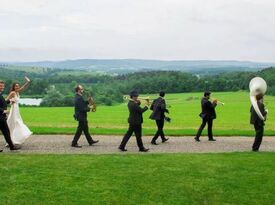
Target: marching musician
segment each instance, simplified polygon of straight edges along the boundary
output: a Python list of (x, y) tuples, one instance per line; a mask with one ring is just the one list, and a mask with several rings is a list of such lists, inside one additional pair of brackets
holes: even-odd
[(217, 106), (217, 100), (215, 100), (212, 102), (211, 103), (210, 98), (211, 92), (207, 91), (204, 94), (204, 96), (201, 101), (201, 105), (202, 113), (201, 111), (200, 116), (202, 119), (202, 123), (194, 139), (198, 142), (200, 142), (200, 139), (199, 139), (203, 130), (206, 125), (207, 123), (208, 125), (208, 140), (211, 141), (216, 141), (213, 137), (212, 129), (213, 121), (216, 117), (215, 107)]
[(87, 117), (87, 111), (88, 113), (91, 109), (89, 106), (89, 102), (84, 100), (83, 98), (84, 88), (80, 85), (78, 85), (75, 89), (76, 94), (75, 97), (75, 112), (74, 117), (78, 122), (78, 127), (75, 134), (74, 138), (71, 145), (73, 147), (80, 148), (83, 146), (78, 145), (78, 141), (82, 133), (83, 131), (90, 146), (96, 143), (98, 143), (98, 140), (93, 140), (89, 132), (88, 122)]
[(160, 135), (163, 144), (165, 142), (170, 138), (165, 138), (165, 136), (163, 130), (164, 125), (165, 113), (169, 113), (168, 109), (166, 107), (166, 103), (164, 98), (165, 94), (165, 92), (161, 91), (159, 94), (159, 98), (155, 99), (152, 104), (150, 108), (152, 110), (153, 110), (152, 114), (150, 115), (150, 119), (156, 120), (155, 121), (158, 129), (151, 141), (151, 144), (156, 145), (157, 145), (156, 141)]
[(137, 91), (132, 91), (130, 94), (130, 99), (128, 103), (129, 116), (128, 120), (129, 126), (128, 130), (124, 136), (121, 143), (119, 147), (120, 150), (124, 152), (128, 150), (125, 147), (128, 141), (134, 132), (136, 137), (137, 144), (140, 152), (146, 152), (150, 149), (145, 148), (142, 141), (142, 133), (143, 113), (148, 109), (149, 105), (149, 101), (148, 100), (145, 106), (146, 107), (141, 108), (140, 104), (142, 103), (137, 99), (139, 95)]
[(261, 94), (257, 95), (256, 96), (257, 104), (262, 115), (263, 115), (264, 119), (264, 120), (261, 119), (256, 112), (253, 106), (251, 106), (250, 112), (251, 114), (250, 123), (254, 125), (255, 130), (256, 134), (253, 146), (252, 147), (252, 151), (258, 152), (256, 151), (258, 151), (262, 141), (264, 130), (264, 125), (265, 125), (264, 121), (266, 120), (267, 112), (263, 103), (263, 95)]

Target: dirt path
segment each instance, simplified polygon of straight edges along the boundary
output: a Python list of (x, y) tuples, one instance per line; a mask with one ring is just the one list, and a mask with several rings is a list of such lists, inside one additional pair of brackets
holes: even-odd
[[(79, 144), (84, 146), (80, 149), (76, 148), (72, 148), (70, 144), (73, 136), (65, 135), (34, 135), (29, 138), (18, 153), (30, 153), (51, 154), (49, 153), (58, 154), (101, 154), (122, 153), (117, 149), (123, 136), (95, 136), (92, 138), (101, 141), (97, 144), (89, 147), (84, 136), (82, 136), (79, 142)], [(169, 137), (169, 141), (165, 143), (159, 143), (159, 145), (151, 145), (150, 143), (151, 137), (143, 137), (143, 141), (146, 148), (150, 148), (150, 153), (208, 153), (231, 152), (239, 152), (250, 151), (255, 137), (216, 137), (217, 141), (215, 142), (209, 142), (206, 137), (202, 137), (200, 142), (195, 142), (193, 137)], [(275, 151), (275, 137), (264, 137), (260, 150), (263, 151)], [(128, 153), (138, 153), (136, 142), (134, 135), (129, 141), (127, 145)], [(5, 142), (1, 135), (0, 140), (0, 148), (4, 148)], [(9, 151), (6, 147), (3, 152), (9, 153)]]

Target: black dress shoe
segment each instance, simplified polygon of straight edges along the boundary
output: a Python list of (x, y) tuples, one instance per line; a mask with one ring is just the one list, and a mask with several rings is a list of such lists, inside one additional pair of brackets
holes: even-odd
[(158, 145), (155, 141), (151, 141), (151, 144), (154, 145)]
[(260, 150), (256, 149), (252, 149), (253, 152), (258, 152)]
[(12, 151), (13, 151), (21, 149), (21, 147), (20, 147), (15, 146), (9, 149)]
[(1, 150), (0, 148), (0, 152), (3, 152), (2, 148)]
[(148, 152), (150, 150), (147, 148), (143, 148), (138, 151), (142, 152)]
[(196, 142), (200, 142), (200, 139), (196, 137), (194, 138)]
[(123, 152), (126, 152), (127, 150), (127, 149), (120, 147), (118, 149)]
[(77, 144), (72, 144), (71, 146), (75, 148), (81, 148), (83, 147)]
[(99, 141), (100, 140), (97, 140), (93, 141), (88, 145), (92, 146), (94, 144), (98, 143)]
[(214, 138), (207, 140), (209, 141), (216, 141), (216, 139), (212, 139)]
[(162, 143), (164, 143), (170, 139), (168, 138), (164, 138), (162, 141)]

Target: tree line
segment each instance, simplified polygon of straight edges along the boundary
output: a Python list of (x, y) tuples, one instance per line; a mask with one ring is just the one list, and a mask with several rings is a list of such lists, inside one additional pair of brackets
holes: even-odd
[(111, 105), (115, 103), (119, 103), (123, 101), (122, 96), (128, 94), (131, 90), (135, 89), (144, 94), (151, 93), (157, 93), (161, 90), (171, 93), (194, 92), (203, 92), (204, 90), (219, 91), (229, 91), (248, 90), (248, 86), (251, 79), (256, 76), (262, 77), (267, 81), (268, 87), (268, 94), (275, 95), (275, 68), (267, 68), (257, 72), (235, 72), (211, 75), (203, 75), (201, 76), (178, 71), (163, 71), (141, 72), (120, 75), (116, 76), (106, 75), (95, 75), (90, 73), (77, 75), (63, 74), (65, 75), (53, 75), (54, 71), (50, 69), (51, 75), (35, 74), (31, 74), (23, 71), (17, 72), (13, 70), (5, 69), (2, 76), (5, 81), (6, 78), (6, 92), (8, 92), (9, 88), (13, 81), (17, 81), (22, 84), (23, 75), (28, 75), (33, 80), (29, 88), (23, 95), (36, 96), (43, 97), (43, 101), (42, 106), (72, 106), (74, 97), (74, 87), (78, 84), (83, 84), (87, 90), (87, 94), (92, 95), (98, 104)]

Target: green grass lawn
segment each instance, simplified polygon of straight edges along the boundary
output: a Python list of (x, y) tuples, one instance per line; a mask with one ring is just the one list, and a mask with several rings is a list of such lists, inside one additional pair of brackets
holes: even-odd
[[(227, 136), (234, 135), (254, 135), (253, 127), (249, 123), (249, 115), (250, 103), (248, 93), (244, 92), (222, 92), (218, 93), (213, 93), (213, 96), (219, 100), (225, 102), (225, 106), (219, 106), (216, 108), (218, 116), (214, 123), (214, 134)], [(165, 123), (165, 131), (167, 135), (194, 135), (201, 122), (201, 120), (198, 115), (200, 112), (200, 103), (201, 93), (186, 93), (182, 94), (168, 94), (166, 97), (167, 104), (171, 105), (170, 112), (170, 116), (172, 119), (172, 123)], [(21, 112), (24, 120), (29, 127), (37, 134), (57, 134), (61, 133), (68, 134), (72, 134), (75, 132), (76, 122), (73, 118), (73, 112), (74, 108), (70, 107), (62, 108), (57, 107), (51, 108), (36, 108), (22, 107)], [(126, 103), (112, 106), (98, 106), (97, 113), (89, 113), (89, 122), (92, 134), (108, 134), (123, 135), (128, 125), (127, 121), (128, 111)], [(266, 125), (265, 135), (275, 135), (275, 115), (272, 114), (275, 109), (275, 97), (267, 96), (266, 99), (270, 113)], [(155, 122), (149, 119), (151, 111), (147, 111), (144, 115), (143, 133), (146, 135), (152, 135), (155, 131)], [(152, 99), (157, 96), (151, 95)]]
[(0, 204), (27, 204), (94, 204), (121, 204), (173, 204), (211, 205), (220, 204), (239, 204), (243, 205), (258, 204), (275, 204), (275, 162), (275, 153), (231, 153), (229, 154), (150, 154), (116, 155), (31, 155), (1, 154), (0, 161)]

